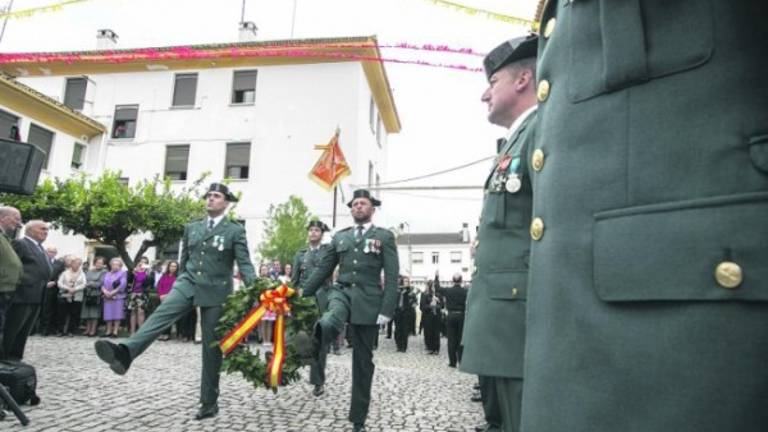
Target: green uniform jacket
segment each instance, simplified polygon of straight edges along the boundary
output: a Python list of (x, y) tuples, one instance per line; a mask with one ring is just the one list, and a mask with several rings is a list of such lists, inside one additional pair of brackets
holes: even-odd
[(184, 290), (187, 297), (193, 297), (196, 306), (220, 306), (233, 289), (233, 268), (236, 261), (244, 282), (250, 285), (255, 279), (255, 272), (250, 259), (244, 226), (224, 217), (210, 232), (206, 226), (206, 220), (192, 222), (186, 226), (182, 241), (182, 249), (180, 261), (180, 276), (174, 286)]
[(761, 1), (667, 0), (550, 0), (543, 14), (537, 77), (539, 94), (538, 125), (531, 162), (541, 168), (532, 174), (534, 196), (532, 233), (540, 239), (532, 241), (528, 322), (522, 429), (529, 432), (755, 432), (768, 430), (768, 398), (768, 146), (768, 3)]
[[(339, 277), (332, 291), (341, 290), (349, 297), (350, 311), (350, 324), (374, 325), (379, 314), (392, 318), (396, 307), (399, 266), (395, 237), (391, 231), (372, 225), (360, 241), (356, 240), (352, 227), (341, 230), (333, 238), (329, 248), (325, 249), (317, 269), (302, 286), (304, 296), (313, 296), (316, 291), (332, 274), (338, 263), (339, 266)], [(384, 285), (382, 288), (382, 268), (384, 273)], [(337, 294), (332, 292), (330, 298)]]
[[(293, 261), (293, 272), (291, 277), (291, 281), (294, 287), (299, 287), (307, 280), (311, 274), (317, 267), (324, 250), (330, 247), (328, 244), (320, 244), (316, 250), (309, 247), (299, 250), (296, 254)], [(322, 313), (326, 310), (328, 302), (328, 296), (331, 285), (331, 279), (329, 278), (315, 291), (315, 296), (318, 307)]]
[(21, 279), (23, 269), (22, 264), (18, 256), (14, 250), (10, 242), (2, 231), (0, 231), (0, 292), (14, 292), (18, 283)]
[[(478, 233), (475, 261), (476, 268), (468, 295), (462, 339), (464, 347), (460, 367), (462, 371), (485, 376), (521, 378), (523, 373), (523, 359), (525, 339), (526, 300), (530, 241), (528, 232), (531, 216), (531, 188), (525, 154), (528, 143), (532, 141), (536, 114), (534, 110), (520, 125), (502, 149), (485, 184), (485, 195)], [(506, 189), (506, 180), (515, 176), (521, 182), (519, 190), (511, 192)], [(499, 163), (510, 165), (505, 169), (499, 170)]]

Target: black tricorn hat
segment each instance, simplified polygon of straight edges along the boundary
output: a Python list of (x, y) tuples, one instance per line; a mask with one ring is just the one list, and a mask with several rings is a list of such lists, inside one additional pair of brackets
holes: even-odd
[(237, 197), (230, 191), (226, 185), (219, 183), (211, 183), (208, 190), (205, 195), (207, 197), (208, 193), (213, 192), (218, 192), (224, 195), (227, 201), (232, 202), (238, 202)]
[(352, 207), (353, 201), (358, 198), (366, 198), (371, 202), (374, 207), (377, 207), (381, 205), (381, 201), (372, 196), (370, 192), (366, 189), (358, 189), (353, 192), (352, 199), (347, 203), (348, 207)]
[(497, 47), (488, 54), (483, 61), (486, 74), (488, 79), (501, 68), (513, 62), (536, 56), (537, 52), (538, 34), (532, 33), (527, 36), (520, 37), (508, 40)]
[(310, 221), (307, 227), (307, 231), (308, 230), (313, 227), (319, 228), (322, 232), (326, 232), (330, 231), (330, 228), (323, 222), (319, 220), (313, 220), (311, 221)]

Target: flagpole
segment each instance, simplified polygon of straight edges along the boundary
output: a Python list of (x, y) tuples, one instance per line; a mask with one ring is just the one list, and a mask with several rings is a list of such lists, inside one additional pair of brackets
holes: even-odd
[(338, 186), (334, 186), (333, 208), (332, 219), (332, 228), (335, 228), (336, 226), (337, 204), (337, 200)]

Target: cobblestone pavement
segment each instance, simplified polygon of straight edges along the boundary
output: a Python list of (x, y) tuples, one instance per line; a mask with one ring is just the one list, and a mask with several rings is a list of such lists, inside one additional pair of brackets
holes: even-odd
[[(351, 351), (345, 348), (340, 355), (328, 355), (326, 394), (316, 399), (311, 394), (307, 368), (303, 370), (304, 381), (282, 388), (277, 395), (265, 389), (255, 389), (238, 375), (222, 376), (219, 416), (199, 422), (192, 419), (197, 409), (201, 361), (199, 345), (172, 341), (155, 343), (135, 362), (126, 376), (116, 376), (97, 358), (93, 349), (94, 338), (78, 337), (32, 337), (28, 340), (25, 361), (36, 366), (38, 375), (38, 393), (42, 400), (41, 405), (22, 407), (32, 423), (23, 428), (11, 413), (0, 424), (0, 431), (269, 431), (333, 432), (351, 430), (347, 417), (351, 386)], [(483, 420), (481, 406), (468, 400), (475, 377), (447, 367), (444, 338), (440, 357), (425, 355), (421, 337), (411, 337), (407, 354), (396, 352), (393, 341), (382, 336), (374, 360), (376, 365), (371, 404), (367, 425), (369, 431), (468, 431)]]

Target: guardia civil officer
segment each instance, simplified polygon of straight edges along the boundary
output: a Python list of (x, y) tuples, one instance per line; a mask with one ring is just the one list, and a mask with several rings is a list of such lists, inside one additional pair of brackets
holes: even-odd
[(175, 322), (197, 307), (201, 309), (202, 349), (201, 406), (195, 417), (198, 421), (218, 414), (219, 374), (222, 358), (221, 350), (214, 343), (216, 339), (215, 330), (223, 309), (223, 304), (233, 288), (233, 267), (236, 261), (244, 282), (250, 285), (255, 279), (254, 269), (250, 259), (244, 226), (227, 218), (225, 213), (230, 203), (238, 200), (224, 184), (212, 183), (206, 195), (207, 218), (192, 222), (185, 227), (182, 243), (179, 275), (170, 293), (134, 335), (118, 344), (105, 340), (100, 340), (95, 343), (96, 352), (100, 359), (106, 362), (115, 373), (122, 375), (126, 373), (131, 364), (160, 335)]
[(764, 406), (768, 382), (768, 159), (768, 61), (766, 54), (768, 3), (763, 1), (653, 0), (627, 1), (551, 0), (544, 11), (537, 80), (538, 126), (531, 157), (534, 194), (528, 323), (523, 420), (524, 431), (570, 432), (659, 431), (696, 432), (768, 430), (768, 412)]
[[(448, 366), (454, 368), (461, 362), (462, 356), (462, 348), (461, 343), (467, 297), (467, 291), (462, 284), (462, 275), (459, 273), (455, 273), (452, 278), (453, 285), (448, 288), (438, 288), (438, 295), (443, 297), (447, 314), (446, 319), (447, 346), (449, 363)], [(439, 283), (439, 275), (436, 273), (436, 283)]]
[(397, 351), (403, 353), (407, 351), (409, 333), (411, 333), (411, 320), (415, 315), (415, 307), (417, 300), (410, 284), (410, 279), (404, 276), (400, 278), (402, 284), (399, 288), (394, 318), (395, 328), (395, 340)]
[[(483, 376), (483, 401), (487, 409), (498, 398), (502, 431), (507, 432), (520, 430), (520, 419), (526, 310), (525, 303), (527, 288), (528, 254), (530, 242), (527, 232), (531, 217), (531, 189), (526, 151), (532, 139), (536, 114), (535, 71), (537, 36), (531, 35), (504, 42), (488, 54), (484, 61), (489, 86), (480, 99), (488, 105), (488, 121), (508, 129), (505, 139), (485, 183), (485, 194), (478, 232), (475, 260), (475, 272), (468, 295), (463, 335), (462, 371)], [(484, 430), (498, 430), (495, 425), (489, 424)]]
[[(309, 278), (310, 274), (317, 268), (323, 250), (330, 246), (322, 243), (323, 234), (329, 230), (328, 226), (320, 220), (311, 220), (307, 226), (308, 240), (308, 246), (299, 250), (293, 260), (293, 270), (291, 281), (294, 287), (298, 287)], [(326, 362), (328, 351), (324, 350), (318, 353), (317, 357), (312, 359), (310, 366), (310, 383), (314, 385), (313, 396), (320, 396), (324, 393), (325, 373)], [(331, 278), (327, 278), (315, 292), (316, 304), (321, 315), (327, 310), (328, 296), (331, 286)]]
[[(388, 323), (395, 311), (399, 268), (397, 250), (393, 233), (386, 229), (373, 225), (371, 218), (381, 202), (370, 194), (369, 190), (359, 189), (354, 192), (352, 200), (348, 203), (355, 225), (335, 234), (328, 250), (324, 251), (319, 265), (302, 286), (304, 296), (313, 296), (316, 291), (332, 274), (338, 263), (338, 278), (329, 295), (328, 310), (323, 314), (315, 328), (315, 339), (318, 346), (317, 352), (327, 351), (329, 345), (348, 322), (353, 351), (352, 360), (352, 391), (349, 417), (355, 432), (365, 431), (365, 422), (369, 408), (374, 365), (372, 361), (374, 344), (378, 336), (379, 325)], [(381, 278), (382, 270), (384, 274), (383, 283)]]

